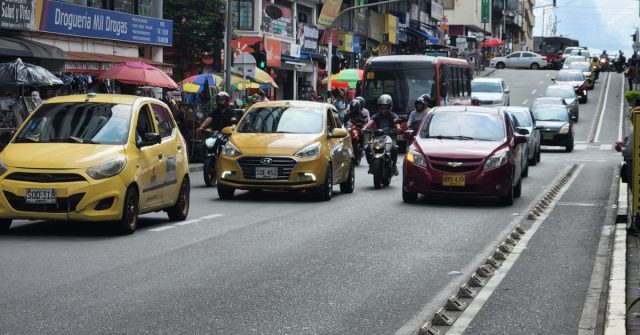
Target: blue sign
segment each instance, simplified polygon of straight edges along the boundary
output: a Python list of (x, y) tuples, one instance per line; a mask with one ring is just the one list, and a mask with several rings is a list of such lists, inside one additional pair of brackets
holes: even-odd
[(93, 38), (115, 40), (144, 44), (168, 46), (172, 46), (173, 24), (172, 20), (166, 20), (112, 11), (74, 5), (52, 1), (45, 1), (39, 30), (60, 34)]
[(352, 39), (352, 47), (353, 53), (358, 54), (362, 53), (361, 52), (361, 47), (360, 40), (361, 42), (360, 36), (356, 35), (354, 35)]

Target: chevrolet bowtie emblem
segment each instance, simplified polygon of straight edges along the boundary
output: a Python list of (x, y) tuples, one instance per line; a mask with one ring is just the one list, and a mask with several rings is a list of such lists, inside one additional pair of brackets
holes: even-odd
[(457, 167), (462, 166), (463, 163), (461, 162), (448, 162), (448, 166), (453, 167)]

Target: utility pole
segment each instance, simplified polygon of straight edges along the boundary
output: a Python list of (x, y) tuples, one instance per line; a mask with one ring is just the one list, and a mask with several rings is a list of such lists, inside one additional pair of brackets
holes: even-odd
[(545, 12), (546, 7), (543, 7), (542, 24), (542, 37), (546, 36), (545, 35), (545, 17), (546, 13)]
[(225, 25), (225, 60), (224, 64), (225, 68), (225, 90), (229, 93), (231, 90), (231, 77), (232, 51), (231, 44), (233, 31), (232, 16), (232, 4), (233, 0), (228, 0), (227, 3)]

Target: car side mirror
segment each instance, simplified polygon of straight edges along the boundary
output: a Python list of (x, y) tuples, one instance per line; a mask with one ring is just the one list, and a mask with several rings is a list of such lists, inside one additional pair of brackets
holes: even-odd
[(525, 128), (519, 128), (521, 127), (517, 128), (516, 132), (522, 135), (528, 135), (530, 134), (529, 130)]
[(510, 94), (510, 89), (508, 88), (507, 87), (504, 91), (504, 93), (508, 94), (509, 92)]
[(349, 133), (346, 129), (342, 128), (334, 128), (331, 133), (330, 136), (332, 138), (344, 138), (348, 136), (349, 134)]
[(515, 137), (515, 143), (518, 144), (522, 144), (527, 143), (527, 138), (525, 136), (518, 134), (516, 134)]
[(160, 134), (156, 133), (145, 133), (143, 139), (139, 142), (138, 143), (138, 147), (142, 147), (151, 146), (156, 144), (160, 144), (162, 140)]
[(534, 129), (536, 130), (540, 130), (544, 129), (544, 127), (540, 125), (536, 125)]
[(222, 134), (226, 136), (230, 136), (234, 129), (234, 126), (230, 126), (223, 128), (221, 131)]

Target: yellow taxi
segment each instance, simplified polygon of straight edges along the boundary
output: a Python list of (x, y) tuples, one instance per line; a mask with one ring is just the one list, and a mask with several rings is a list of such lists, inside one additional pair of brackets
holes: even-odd
[(12, 140), (0, 154), (0, 231), (8, 231), (13, 219), (28, 219), (94, 221), (113, 221), (113, 227), (121, 234), (132, 234), (138, 225), (138, 215), (164, 209), (171, 220), (185, 220), (188, 214), (190, 193), (188, 160), (185, 141), (178, 129), (169, 108), (159, 100), (145, 97), (88, 93), (84, 95), (65, 96), (49, 99), (32, 113), (17, 131)]
[(328, 200), (332, 198), (334, 184), (339, 184), (342, 193), (353, 193), (355, 183), (354, 154), (349, 134), (340, 121), (337, 110), (331, 104), (303, 101), (275, 101), (257, 103), (250, 108), (235, 127), (227, 127), (221, 131), (230, 138), (223, 148), (218, 163), (218, 176), (217, 189), (220, 198), (229, 199), (233, 197), (236, 189), (250, 190), (269, 189), (292, 190), (306, 190), (316, 193), (320, 200)]

